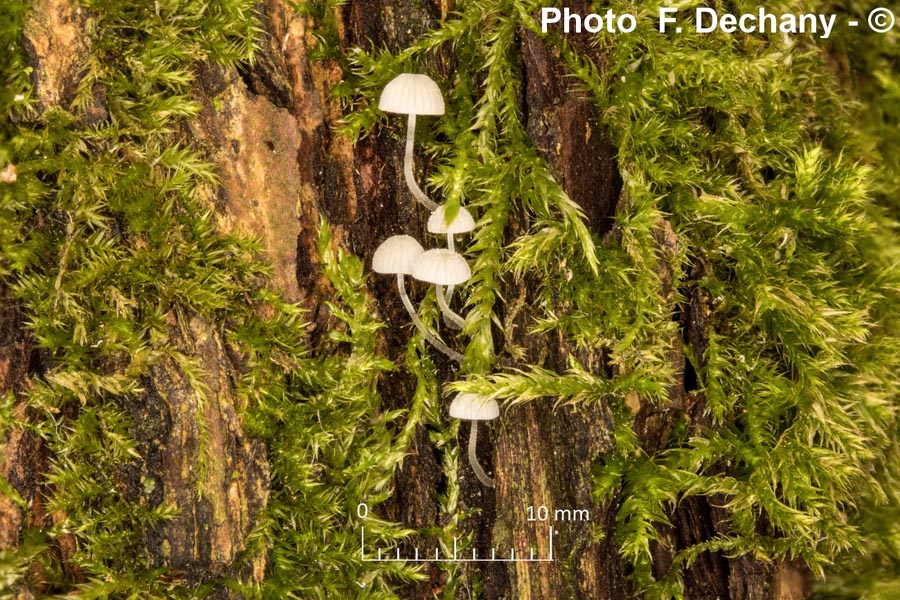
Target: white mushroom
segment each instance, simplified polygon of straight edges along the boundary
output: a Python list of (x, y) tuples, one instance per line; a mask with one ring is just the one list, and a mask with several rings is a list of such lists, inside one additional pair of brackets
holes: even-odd
[(479, 481), (487, 487), (494, 487), (494, 482), (485, 472), (478, 462), (476, 453), (477, 437), (477, 420), (491, 420), (499, 417), (499, 406), (495, 400), (482, 395), (470, 393), (459, 393), (451, 403), (449, 413), (451, 417), (471, 421), (471, 425), (468, 448), (468, 456), (469, 462)]
[(451, 403), (449, 410), (450, 417), (466, 420), (492, 420), (499, 417), (499, 406), (495, 399), (478, 394), (476, 393), (458, 393)]
[(416, 114), (434, 116), (444, 115), (445, 111), (445, 104), (440, 90), (436, 83), (426, 74), (402, 73), (393, 78), (386, 86), (379, 101), (379, 110), (399, 114)]
[(414, 263), (425, 251), (416, 239), (408, 235), (396, 235), (388, 238), (376, 249), (372, 261), (373, 270), (382, 274), (399, 274), (403, 275), (412, 274), (412, 267)]
[[(445, 205), (439, 205), (431, 214), (427, 223), (427, 230), (431, 233), (447, 236), (448, 250), (455, 250), (454, 243), (454, 234), (465, 233), (472, 231), (475, 226), (474, 218), (466, 208), (461, 206), (453, 220), (448, 223), (446, 219)], [(445, 297), (445, 302), (448, 306), (454, 291), (454, 285), (449, 285), (446, 290)], [(457, 321), (445, 315), (445, 322), (452, 327), (462, 328)]]
[(427, 230), (431, 233), (443, 235), (447, 235), (448, 241), (448, 249), (455, 251), (453, 235), (460, 233), (466, 233), (472, 231), (476, 225), (473, 217), (469, 211), (464, 207), (460, 206), (459, 210), (454, 218), (451, 222), (447, 223), (445, 213), (445, 205), (439, 205), (431, 214), (427, 223)]
[(407, 185), (416, 200), (433, 211), (438, 205), (428, 198), (415, 181), (413, 174), (413, 145), (416, 120), (416, 115), (443, 115), (445, 111), (444, 100), (437, 85), (429, 76), (421, 74), (404, 73), (397, 76), (386, 85), (379, 101), (379, 109), (383, 111), (408, 115), (406, 143), (404, 158), (404, 174)]
[(431, 249), (422, 253), (413, 263), (411, 274), (419, 280), (438, 285), (455, 285), (467, 281), (471, 276), (471, 270), (465, 259), (458, 253), (448, 249), (441, 248), (437, 249)]
[(404, 276), (412, 273), (412, 268), (415, 262), (424, 254), (424, 250), (415, 239), (407, 235), (396, 235), (385, 240), (375, 251), (372, 261), (372, 267), (375, 272), (383, 274), (396, 274), (398, 287), (403, 304), (415, 325), (425, 339), (456, 362), (462, 362), (462, 355), (452, 350), (438, 337), (428, 331), (411, 302), (405, 290)]
[(438, 304), (444, 316), (458, 328), (463, 328), (466, 320), (449, 308), (443, 286), (453, 286), (467, 281), (471, 276), (471, 271), (463, 256), (449, 249), (431, 249), (420, 255), (413, 265), (412, 274), (415, 278), (435, 285)]

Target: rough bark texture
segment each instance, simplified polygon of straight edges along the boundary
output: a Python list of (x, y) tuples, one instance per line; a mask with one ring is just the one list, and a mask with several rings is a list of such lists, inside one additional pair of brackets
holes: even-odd
[(74, 2), (55, 0), (40, 0), (35, 3), (25, 23), (25, 39), (30, 61), (35, 68), (33, 78), (37, 95), (44, 109), (64, 104), (72, 98), (78, 85), (80, 68), (88, 54), (90, 36), (86, 33), (87, 13)]
[[(42, 474), (47, 466), (47, 452), (40, 438), (23, 426), (11, 428), (4, 439), (0, 439), (0, 474), (25, 504), (21, 505), (5, 494), (0, 494), (0, 552), (13, 550), (18, 546), (23, 527), (29, 524), (43, 525), (47, 523), (47, 516), (43, 506), (40, 487)], [(0, 283), (0, 399), (12, 393), (14, 400), (14, 419), (22, 424), (27, 423), (29, 417), (21, 394), (26, 391), (32, 353), (32, 342), (24, 327), (24, 319), (20, 307), (11, 299), (7, 297), (6, 289)], [(23, 585), (14, 590), (15, 598), (25, 600), (34, 597), (29, 587)]]
[[(136, 427), (135, 436), (141, 444), (143, 461), (138, 481), (154, 480), (153, 491), (160, 490), (158, 499), (175, 506), (179, 514), (158, 529), (148, 530), (145, 535), (147, 551), (159, 565), (169, 567), (182, 574), (190, 581), (203, 581), (232, 571), (232, 565), (246, 546), (245, 541), (266, 502), (268, 495), (268, 469), (264, 446), (244, 436), (236, 410), (238, 404), (233, 385), (235, 371), (226, 348), (213, 327), (197, 315), (171, 319), (170, 338), (172, 345), (196, 364), (203, 376), (203, 382), (190, 381), (189, 370), (172, 358), (153, 368), (143, 398), (132, 405)], [(266, 557), (258, 556), (250, 567), (255, 580), (262, 580)]]
[(297, 233), (296, 211), (304, 180), (295, 160), (286, 160), (285, 156), (296, 156), (301, 146), (301, 138), (296, 121), (287, 109), (275, 105), (249, 91), (236, 73), (226, 73), (214, 66), (204, 65), (196, 98), (204, 108), (193, 131), (211, 158), (219, 167), (221, 182), (212, 203), (220, 230), (260, 239), (265, 258), (272, 267), (272, 282), (288, 300), (295, 301), (301, 298), (295, 275), (295, 245)]
[[(296, 14), (284, 0), (267, 0), (261, 7), (265, 33), (256, 63), (247, 73), (224, 72), (207, 64), (200, 68), (196, 96), (204, 109), (192, 132), (218, 165), (222, 184), (209, 196), (221, 229), (257, 235), (274, 270), (274, 282), (285, 296), (308, 307), (317, 333), (327, 328), (330, 318), (321, 301), (330, 295), (317, 264), (315, 246), (320, 218), (328, 219), (336, 243), (367, 259), (387, 235), (424, 231), (424, 217), (413, 207), (401, 182), (402, 145), (393, 131), (379, 131), (353, 147), (334, 131), (341, 109), (327, 92), (341, 77), (338, 64), (308, 58), (315, 41), (305, 18)], [(591, 492), (591, 465), (610, 445), (605, 407), (554, 409), (549, 402), (535, 402), (509, 410), (484, 438), (478, 453), (496, 480), (496, 490), (484, 490), (465, 469), (462, 505), (482, 511), (463, 526), (474, 533), (477, 547), (530, 548), (546, 556), (550, 522), (528, 522), (527, 506), (590, 510), (590, 521), (555, 522), (554, 563), (497, 563), (480, 567), (484, 598), (621, 600), (634, 593), (615, 545), (614, 504), (594, 505)], [(198, 578), (228, 572), (267, 497), (268, 472), (263, 449), (245, 437), (237, 420), (232, 377), (237, 366), (213, 326), (191, 315), (171, 319), (171, 342), (210, 374), (202, 394), (174, 361), (155, 368), (145, 394), (133, 408), (143, 460), (134, 475), (155, 480), (153, 503), (167, 500), (179, 507), (179, 516), (158, 532), (147, 532), (145, 549), (159, 563)], [(522, 70), (525, 82), (522, 108), (529, 136), (569, 195), (582, 206), (596, 235), (610, 235), (621, 186), (614, 154), (591, 104), (571, 91), (557, 56), (533, 33), (521, 32)], [(704, 556), (687, 576), (686, 599), (797, 600), (806, 596), (806, 573), (796, 565), (717, 556)], [(45, 0), (36, 7), (26, 35), (31, 45), (39, 96), (47, 107), (62, 101), (74, 86), (72, 66), (83, 52), (83, 15), (63, 0)], [(409, 0), (349, 0), (336, 14), (343, 45), (399, 49), (412, 41), (453, 6)], [(424, 431), (417, 432), (415, 446), (399, 474), (389, 516), (412, 528), (433, 525), (439, 516), (433, 492), (442, 485), (440, 465)], [(663, 569), (675, 550), (725, 531), (724, 511), (714, 502), (694, 499), (679, 506), (654, 553)], [(531, 293), (526, 283), (502, 291), (509, 343), (522, 347), (531, 363), (562, 369), (569, 349), (562, 340), (527, 338)], [(703, 401), (690, 387), (690, 369), (674, 338), (671, 358), (681, 376), (665, 409), (641, 407), (636, 424), (649, 452), (665, 438), (672, 410), (698, 414)], [(31, 351), (18, 311), (6, 301), (0, 322), (0, 393), (20, 390), (26, 378)], [(2, 473), (26, 501), (37, 499), (35, 472), (43, 458), (39, 442), (18, 429), (9, 435), (0, 458)], [(379, 278), (370, 283), (383, 320), (396, 325), (384, 331), (383, 351), (400, 365), (409, 328), (392, 281)], [(675, 290), (667, 290), (685, 340), (702, 356), (705, 298), (690, 294), (686, 306), (675, 306)], [(14, 545), (26, 514), (12, 502), (0, 504), (0, 549)], [(415, 383), (399, 368), (379, 384), (387, 402), (402, 406)], [(439, 566), (430, 564), (431, 580), (405, 589), (406, 598), (429, 598), (443, 583)], [(663, 266), (676, 249), (679, 240), (665, 222), (659, 222), (658, 246)], [(607, 368), (601, 349), (593, 356), (579, 358), (600, 372)], [(264, 557), (258, 557), (252, 568), (256, 580), (263, 576)], [(439, 377), (446, 381), (450, 366), (438, 357)], [(463, 448), (469, 428), (462, 428), (459, 443)], [(417, 157), (417, 168), (427, 169), (425, 157)], [(435, 67), (452, 70), (448, 60)]]
[[(7, 298), (3, 298), (3, 309), (0, 315), (0, 396), (18, 392), (18, 383), (24, 379), (27, 353), (26, 339), (21, 327), (21, 314), (17, 307)], [(28, 434), (21, 429), (17, 428), (9, 432), (4, 441), (0, 473), (18, 492), (33, 490), (34, 475), (26, 472), (33, 465), (33, 461), (19, 461), (16, 457), (31, 456), (35, 449), (27, 442)], [(14, 500), (4, 495), (0, 495), (0, 550), (16, 547), (24, 518), (23, 512)], [(16, 408), (16, 418), (25, 421), (24, 408), (20, 403)]]
[[(170, 568), (173, 577), (196, 583), (218, 576), (240, 574), (249, 580), (262, 580), (266, 556), (239, 557), (268, 497), (268, 467), (264, 446), (246, 437), (240, 425), (235, 387), (239, 366), (214, 326), (196, 316), (170, 317), (170, 345), (204, 373), (202, 381), (192, 381), (186, 364), (170, 359), (155, 367), (144, 383), (144, 395), (127, 403), (141, 460), (123, 465), (117, 477), (131, 499), (154, 506), (167, 501), (179, 514), (160, 528), (143, 531), (144, 551), (154, 565)], [(78, 84), (79, 68), (89, 52), (88, 13), (74, 2), (63, 0), (44, 0), (34, 5), (26, 20), (24, 34), (36, 92), (43, 109), (68, 105)], [(16, 546), (25, 519), (37, 524), (59, 520), (63, 515), (43, 515), (42, 479), (46, 472), (47, 452), (36, 435), (15, 428), (8, 434), (0, 459), (3, 476), (30, 507), (29, 515), (3, 495), (0, 504), (0, 550)], [(234, 164), (227, 155), (233, 139), (256, 154), (249, 173), (223, 171), (226, 185), (245, 186), (254, 194), (264, 185), (270, 185), (291, 202), (287, 179), (296, 173), (282, 171), (285, 161), (268, 173), (284, 178), (275, 182), (255, 179), (270, 163), (258, 147), (266, 148), (266, 131), (253, 121), (244, 132), (246, 110), (230, 107), (211, 156), (222, 164)], [(21, 310), (0, 293), (0, 394), (24, 390), (29, 373), (47, 368), (45, 357), (33, 353)], [(231, 229), (235, 220), (250, 221), (243, 232), (258, 235), (276, 270), (275, 282), (289, 299), (297, 296), (291, 269), (295, 228), (285, 237), (282, 217), (265, 222), (266, 212), (257, 217), (247, 204), (232, 203), (232, 212), (223, 209), (217, 213), (224, 230)], [(74, 552), (74, 540), (63, 534), (57, 550), (64, 563)], [(97, 106), (87, 108), (89, 119), (104, 113), (100, 98)], [(213, 591), (213, 598), (233, 597), (223, 588)], [(260, 120), (274, 120), (279, 111), (271, 108)], [(23, 407), (17, 406), (16, 419), (28, 420)], [(41, 589), (18, 591), (24, 599)], [(74, 575), (78, 581), (77, 567), (68, 567)], [(221, 195), (227, 196), (228, 186), (223, 184)], [(205, 89), (208, 102), (214, 93)], [(281, 215), (274, 209), (268, 216)]]

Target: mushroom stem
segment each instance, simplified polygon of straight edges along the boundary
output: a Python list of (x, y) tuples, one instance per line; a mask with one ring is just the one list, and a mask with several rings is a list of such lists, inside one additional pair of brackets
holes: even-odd
[[(445, 301), (448, 305), (453, 295), (455, 285), (450, 285), (446, 287)], [(447, 233), (448, 243), (448, 249), (455, 252), (455, 247), (454, 238), (452, 233)]]
[(398, 272), (397, 279), (401, 299), (413, 322), (424, 338), (436, 348), (458, 363), (462, 362), (463, 356), (459, 353), (451, 349), (439, 338), (429, 332), (415, 310), (405, 290), (404, 278), (404, 274)]
[[(452, 298), (455, 286), (451, 285), (447, 286), (444, 294), (445, 303), (449, 305)], [(445, 315), (445, 323), (450, 323), (449, 319)]]
[(460, 315), (451, 309), (447, 303), (447, 301), (444, 290), (444, 286), (436, 284), (436, 290), (437, 302), (448, 324), (455, 328), (460, 329), (464, 328), (465, 324), (465, 319)]
[(476, 476), (483, 485), (490, 488), (494, 487), (494, 480), (488, 476), (478, 462), (476, 453), (477, 437), (478, 421), (472, 419), (468, 447), (468, 456), (469, 462)]
[(408, 120), (406, 142), (404, 160), (404, 174), (406, 183), (414, 198), (430, 210), (435, 210), (438, 205), (427, 197), (415, 181), (413, 173), (413, 151), (416, 116), (414, 113), (409, 113)]

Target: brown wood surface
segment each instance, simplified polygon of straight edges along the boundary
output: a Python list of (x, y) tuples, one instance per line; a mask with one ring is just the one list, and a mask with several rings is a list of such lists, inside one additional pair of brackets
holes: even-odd
[[(342, 76), (337, 63), (309, 60), (315, 42), (307, 18), (296, 15), (284, 0), (267, 0), (260, 5), (265, 31), (254, 66), (241, 74), (199, 63), (196, 96), (204, 110), (190, 132), (217, 165), (222, 185), (208, 196), (220, 229), (258, 236), (274, 269), (273, 282), (287, 298), (308, 307), (315, 329), (312, 341), (330, 326), (330, 317), (323, 303), (331, 293), (318, 267), (315, 249), (319, 219), (328, 220), (336, 243), (369, 261), (376, 246), (390, 234), (423, 232), (425, 216), (413, 207), (402, 181), (402, 141), (396, 131), (377, 131), (354, 146), (335, 132), (342, 111), (328, 91)], [(614, 516), (617, 501), (597, 506), (591, 499), (592, 462), (611, 446), (604, 406), (554, 408), (548, 400), (513, 407), (483, 433), (479, 456), (496, 479), (496, 489), (482, 488), (466, 465), (462, 471), (462, 507), (481, 510), (462, 525), (481, 546), (546, 549), (546, 524), (527, 522), (528, 505), (590, 510), (591, 522), (556, 523), (555, 563), (486, 564), (466, 569), (472, 579), (480, 569), (485, 599), (559, 599), (622, 600), (635, 594), (615, 545)], [(153, 478), (160, 494), (180, 507), (180, 517), (146, 538), (147, 552), (190, 579), (228, 572), (267, 497), (268, 469), (263, 448), (242, 433), (230, 374), (241, 365), (210, 324), (193, 315), (171, 315), (171, 344), (200, 361), (208, 377), (206, 397), (193, 390), (175, 363), (156, 367), (134, 412), (143, 426), (135, 433), (145, 456), (140, 476)], [(613, 220), (621, 187), (615, 153), (590, 103), (572, 90), (555, 53), (533, 33), (521, 31), (522, 110), (528, 135), (568, 194), (582, 206), (597, 237), (614, 236)], [(806, 574), (797, 566), (715, 555), (701, 557), (686, 578), (688, 600), (799, 600), (806, 595)], [(337, 10), (343, 47), (402, 49), (451, 9), (452, 5), (406, 0), (349, 0)], [(26, 33), (35, 51), (32, 57), (40, 99), (48, 106), (64, 100), (72, 89), (72, 62), (84, 49), (77, 41), (85, 22), (66, 0), (43, 0)], [(439, 513), (434, 494), (443, 475), (426, 432), (421, 430), (396, 481), (396, 492), (385, 515), (415, 529), (434, 524)], [(14, 429), (0, 454), (2, 473), (25, 500), (35, 500), (30, 516), (9, 502), (0, 503), (0, 549), (14, 546), (25, 518), (40, 519), (40, 473), (47, 454), (33, 435)], [(0, 293), (0, 393), (25, 391), (29, 376), (41, 372), (41, 357), (33, 353), (18, 306)], [(524, 349), (529, 361), (551, 369), (563, 369), (569, 348), (563, 340), (523, 335), (531, 316), (529, 285), (506, 282), (499, 314), (512, 333), (509, 342)], [(674, 551), (727, 530), (724, 511), (714, 502), (696, 498), (679, 505), (654, 552), (659, 568), (666, 568)], [(662, 444), (675, 411), (700, 415), (703, 399), (681, 376), (665, 409), (641, 407), (635, 423), (649, 453)], [(375, 277), (369, 281), (381, 318), (395, 326), (383, 330), (382, 352), (402, 366), (409, 327), (392, 281)], [(688, 289), (686, 305), (676, 307), (674, 290), (667, 291), (683, 340), (703, 356), (705, 299)], [(403, 407), (415, 384), (402, 368), (385, 375), (379, 387), (389, 408)], [(197, 423), (202, 421), (210, 433), (214, 459), (201, 478), (191, 467), (197, 463)], [(406, 598), (429, 598), (442, 584), (442, 573), (433, 565), (430, 581), (403, 589)], [(665, 222), (659, 222), (657, 241), (661, 258), (677, 251), (678, 238)], [(676, 335), (671, 341), (671, 358), (678, 374), (688, 369)], [(454, 367), (435, 353), (441, 382), (452, 379)], [(580, 359), (601, 372), (608, 368), (601, 351)], [(429, 66), (449, 75), (454, 60), (448, 52)], [(266, 557), (257, 558), (252, 576), (263, 578)], [(469, 427), (460, 428), (459, 446), (464, 449)], [(429, 167), (426, 157), (418, 156), (419, 174)], [(518, 232), (514, 218), (508, 232), (509, 240)], [(191, 492), (200, 483), (203, 500)]]

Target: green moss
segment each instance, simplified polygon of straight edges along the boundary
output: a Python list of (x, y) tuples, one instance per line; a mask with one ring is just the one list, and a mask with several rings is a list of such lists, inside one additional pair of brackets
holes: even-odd
[[(377, 378), (393, 365), (375, 353), (376, 334), (383, 325), (372, 317), (361, 260), (333, 248), (328, 228), (323, 224), (318, 248), (325, 273), (336, 289), (336, 302), (328, 306), (341, 325), (331, 333), (320, 357), (300, 360), (287, 371), (288, 379), (273, 374), (269, 363), (273, 348), (254, 344), (255, 353), (250, 362), (252, 369), (245, 377), (244, 389), (253, 395), (246, 426), (269, 443), (272, 475), (272, 489), (264, 518), (254, 535), (255, 542), (267, 550), (269, 566), (264, 584), (245, 591), (250, 595), (263, 598), (282, 597), (394, 597), (393, 584), (419, 578), (411, 568), (400, 562), (375, 563), (361, 561), (360, 528), (365, 526), (368, 552), (394, 546), (411, 533), (377, 517), (377, 506), (390, 496), (393, 472), (404, 458), (409, 440), (402, 435), (395, 439), (393, 425), (402, 412), (382, 412), (376, 386)], [(367, 519), (357, 518), (358, 503), (367, 503), (369, 514)]]
[[(7, 418), (3, 428), (25, 425), (40, 435), (51, 457), (44, 482), (45, 510), (60, 515), (52, 525), (36, 524), (24, 532), (17, 575), (4, 578), (4, 594), (28, 577), (36, 589), (53, 595), (77, 592), (84, 597), (192, 598), (207, 586), (193, 590), (165, 574), (142, 550), (145, 534), (173, 516), (173, 508), (163, 501), (148, 502), (157, 482), (147, 478), (133, 490), (125, 473), (140, 460), (127, 405), (142, 392), (151, 367), (174, 357), (191, 377), (190, 360), (169, 347), (166, 315), (192, 311), (218, 321), (226, 309), (238, 320), (254, 318), (243, 298), (256, 295), (264, 268), (255, 261), (253, 244), (215, 233), (200, 201), (203, 188), (216, 180), (211, 167), (174, 133), (198, 109), (190, 96), (194, 61), (201, 57), (228, 66), (250, 59), (257, 29), (250, 2), (157, 3), (159, 13), (123, 1), (87, 3), (92, 20), (90, 53), (72, 103), (40, 113), (29, 105), (31, 91), (22, 51), (23, 4), (4, 3), (2, 44), (10, 59), (3, 62), (2, 125), (3, 157), (17, 165), (18, 182), (1, 187), (2, 275), (27, 316), (28, 326), (41, 353), (44, 373), (35, 374), (27, 399), (31, 416), (27, 425)], [(110, 118), (91, 125), (90, 110), (108, 110)], [(103, 88), (106, 106), (93, 107), (95, 89)], [(71, 548), (63, 566), (58, 546), (62, 541)]]
[[(458, 15), (404, 51), (351, 55), (353, 101), (358, 109), (348, 120), (348, 132), (358, 137), (381, 122), (373, 108), (377, 92), (393, 73), (428, 61), (428, 55), (453, 39), (454, 76), (441, 86), (448, 91), (448, 112), (436, 128), (454, 142), (423, 141), (440, 162), (432, 181), (441, 196), (461, 198), (479, 211), (479, 226), (472, 246), (473, 279), (464, 292), (478, 317), (470, 327), (465, 367), (471, 375), (453, 389), (491, 394), (513, 402), (605, 402), (616, 412), (615, 453), (600, 460), (595, 481), (598, 503), (614, 496), (627, 498), (617, 512), (616, 541), (637, 585), (650, 597), (678, 597), (682, 591), (681, 571), (705, 550), (772, 558), (802, 558), (817, 576), (836, 557), (864, 550), (865, 537), (845, 517), (856, 512), (859, 489), (872, 490), (876, 499), (890, 478), (872, 474), (887, 450), (885, 432), (894, 431), (898, 335), (896, 254), (890, 246), (891, 226), (873, 200), (897, 184), (897, 172), (862, 150), (875, 139), (882, 148), (891, 141), (877, 127), (894, 121), (890, 103), (878, 108), (868, 138), (856, 131), (861, 108), (841, 85), (818, 39), (742, 35), (659, 35), (651, 7), (612, 4), (613, 11), (634, 13), (641, 27), (630, 35), (599, 34), (594, 41), (607, 59), (598, 65), (556, 35), (545, 36), (602, 115), (601, 124), (613, 138), (624, 186), (612, 236), (593, 238), (579, 210), (559, 188), (527, 138), (521, 113), (517, 33), (523, 27), (539, 33), (533, 17), (537, 4), (512, 1), (458, 3)], [(694, 289), (709, 301), (709, 343), (702, 357), (688, 350), (712, 421), (700, 428), (683, 421), (652, 454), (642, 448), (624, 404), (626, 393), (638, 392), (643, 403), (665, 403), (675, 375), (669, 361), (669, 340), (680, 338), (673, 307), (663, 300), (655, 228), (665, 218), (678, 236), (678, 253), (667, 260), (679, 303)], [(561, 336), (573, 347), (596, 351), (598, 339), (620, 376), (599, 375), (570, 357), (569, 372), (559, 373), (521, 363), (518, 371), (489, 374), (497, 351), (490, 332), (503, 276), (536, 283), (540, 318), (533, 333)], [(679, 501), (691, 495), (729, 498), (731, 533), (677, 553), (673, 571), (655, 578), (651, 547)], [(883, 48), (868, 56), (879, 73), (872, 94), (889, 100), (895, 53)], [(513, 214), (529, 216), (533, 227), (514, 240), (507, 239), (506, 224)], [(862, 160), (874, 162), (878, 179)]]
[[(828, 562), (853, 556), (856, 571), (898, 570), (895, 456), (898, 342), (896, 230), (884, 211), (897, 211), (897, 55), (890, 36), (840, 39), (828, 48), (807, 37), (659, 35), (649, 8), (614, 4), (611, 9), (638, 13), (638, 32), (594, 38), (607, 60), (597, 65), (556, 36), (545, 36), (593, 103), (615, 145), (624, 186), (612, 235), (598, 240), (529, 140), (521, 112), (520, 33), (535, 28), (533, 2), (458, 1), (455, 14), (405, 50), (342, 53), (330, 1), (299, 5), (316, 24), (316, 56), (337, 59), (348, 71), (334, 93), (347, 104), (346, 133), (358, 139), (385, 122), (374, 99), (395, 73), (429, 64), (437, 50), (453, 55), (455, 78), (441, 82), (448, 95), (448, 113), (418, 137), (438, 166), (429, 183), (437, 195), (477, 210), (480, 224), (468, 249), (475, 276), (463, 291), (472, 317), (463, 335), (467, 381), (455, 387), (518, 402), (608, 403), (614, 415), (614, 451), (598, 458), (594, 472), (595, 499), (626, 498), (617, 510), (615, 542), (647, 597), (678, 597), (682, 570), (704, 552), (802, 560), (819, 575)], [(392, 492), (392, 476), (420, 426), (427, 426), (449, 485), (438, 499), (443, 525), (430, 532), (446, 545), (459, 531), (457, 428), (442, 419), (434, 367), (414, 336), (404, 364), (419, 380), (409, 412), (383, 412), (375, 384), (393, 366), (374, 351), (380, 323), (372, 314), (361, 260), (334, 249), (324, 225), (319, 255), (337, 296), (329, 309), (338, 322), (318, 356), (307, 356), (302, 313), (263, 289), (264, 271), (250, 242), (217, 234), (201, 205), (201, 190), (216, 182), (213, 168), (178, 132), (200, 110), (190, 95), (198, 59), (230, 68), (250, 62), (259, 30), (250, 1), (133, 3), (100, 0), (84, 3), (94, 21), (89, 59), (72, 105), (36, 113), (21, 38), (24, 3), (7, 1), (0, 9), (0, 47), (11, 49), (0, 70), (0, 170), (11, 160), (19, 170), (16, 184), (0, 184), (0, 274), (24, 309), (47, 368), (28, 394), (31, 423), (52, 454), (48, 507), (66, 516), (47, 530), (27, 529), (17, 552), (0, 556), (3, 581), (13, 586), (39, 565), (44, 589), (90, 597), (202, 598), (216, 581), (191, 589), (141, 555), (141, 532), (173, 516), (171, 506), (130, 500), (115, 468), (135, 459), (136, 446), (122, 402), (140, 394), (150, 368), (172, 357), (165, 317), (173, 312), (202, 314), (250, 357), (240, 385), (245, 427), (267, 443), (272, 474), (270, 500), (243, 560), (267, 553), (268, 567), (263, 583), (225, 582), (250, 597), (394, 597), (396, 585), (420, 576), (405, 564), (359, 561), (357, 503), (370, 505), (367, 532), (384, 548), (413, 533), (373, 515)], [(682, 333), (661, 293), (655, 227), (665, 218), (679, 239), (679, 251), (667, 260), (679, 302), (694, 290), (709, 300), (709, 341), (704, 356), (690, 356), (710, 419), (694, 429), (686, 420), (655, 452), (643, 447), (624, 399), (637, 392), (643, 404), (664, 404), (674, 377), (667, 346)], [(502, 341), (493, 337), (506, 284), (536, 281), (534, 334), (560, 336), (575, 350), (605, 350), (618, 375), (599, 374), (573, 357), (563, 374), (526, 363), (497, 373)], [(656, 578), (651, 549), (677, 502), (690, 496), (728, 497), (731, 533), (679, 551), (672, 570)], [(888, 595), (895, 582), (841, 574), (824, 593)], [(851, 69), (870, 74), (856, 90), (832, 70), (828, 55), (849, 56)], [(73, 535), (78, 574), (61, 564), (56, 546)], [(86, 115), (102, 87), (109, 118), (90, 126)], [(443, 597), (455, 597), (465, 584), (452, 566)], [(510, 240), (509, 224), (528, 221), (528, 229)], [(149, 497), (157, 483), (145, 478), (141, 490)], [(264, 318), (251, 309), (262, 304), (274, 309)], [(510, 537), (505, 524), (497, 524), (497, 540)], [(435, 309), (426, 302), (424, 317), (434, 323)], [(7, 407), (3, 429), (16, 424)]]

